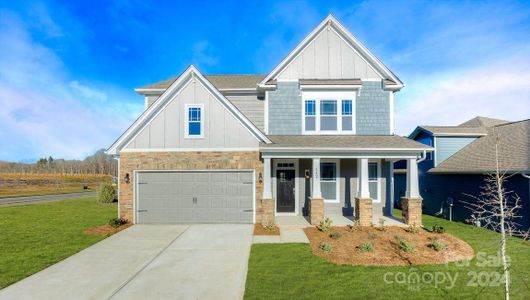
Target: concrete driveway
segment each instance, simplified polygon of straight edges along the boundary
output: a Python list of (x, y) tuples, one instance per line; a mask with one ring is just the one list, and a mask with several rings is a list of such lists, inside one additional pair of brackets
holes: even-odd
[(0, 299), (192, 299), (242, 299), (244, 292), (248, 260), (252, 238), (252, 225), (135, 225), (96, 244), (46, 269), (8, 287), (0, 291)]

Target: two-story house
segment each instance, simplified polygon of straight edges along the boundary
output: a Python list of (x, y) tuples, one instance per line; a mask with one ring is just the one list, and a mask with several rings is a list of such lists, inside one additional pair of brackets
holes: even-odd
[(432, 147), (394, 134), (394, 94), (403, 88), (403, 82), (330, 14), (267, 75), (204, 75), (191, 65), (178, 77), (136, 89), (145, 99), (145, 110), (106, 152), (119, 157), (119, 215), (136, 223), (271, 223), (278, 216), (307, 216), (313, 225), (330, 215), (355, 216), (363, 225), (368, 225), (379, 216), (391, 214), (393, 203), (393, 163), (398, 160), (408, 161), (407, 188), (404, 200), (405, 218), (408, 223), (421, 224), (421, 199), (418, 187), (417, 161)]
[[(481, 189), (486, 184), (485, 179), (491, 174), (496, 172), (497, 166), (495, 152), (497, 147), (498, 157), (498, 167), (501, 172), (509, 175), (504, 183), (505, 190), (510, 191), (511, 205), (515, 196), (519, 197), (521, 207), (518, 212), (519, 216), (517, 222), (523, 230), (530, 228), (530, 120), (524, 120), (515, 122), (479, 116), (455, 126), (419, 126), (408, 136), (414, 140), (433, 147), (434, 151), (430, 153), (418, 164), (420, 188), (423, 198), (423, 212), (457, 221), (472, 221), (473, 212), (469, 209), (475, 200), (472, 196), (480, 197)], [(395, 198), (405, 194), (406, 190), (405, 177), (402, 173), (406, 171), (399, 161), (395, 166)]]

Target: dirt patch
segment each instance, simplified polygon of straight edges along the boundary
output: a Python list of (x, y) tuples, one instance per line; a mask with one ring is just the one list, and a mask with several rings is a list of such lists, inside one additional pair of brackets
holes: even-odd
[(115, 228), (107, 224), (101, 226), (90, 228), (84, 230), (84, 233), (88, 235), (94, 235), (109, 236), (114, 234), (131, 226), (133, 225), (130, 223), (128, 223)]
[[(389, 227), (384, 231), (374, 227), (362, 227), (353, 231), (346, 227), (333, 227), (329, 233), (320, 232), (314, 227), (304, 228), (314, 254), (336, 264), (357, 265), (395, 266), (402, 265), (442, 264), (448, 262), (474, 258), (473, 248), (465, 242), (449, 234), (433, 233), (420, 229), (418, 233), (412, 233), (401, 227)], [(397, 237), (406, 241), (415, 248), (413, 252), (407, 252), (401, 249)], [(448, 246), (445, 250), (437, 251), (428, 246), (436, 240)], [(319, 249), (322, 243), (329, 243), (333, 248), (329, 253)], [(358, 247), (370, 243), (373, 247), (372, 251), (362, 252)], [(339, 233), (340, 237), (329, 237), (332, 232)]]
[(254, 235), (264, 235), (269, 236), (280, 235), (280, 229), (277, 227), (274, 228), (274, 230), (269, 230), (264, 226), (260, 224), (255, 224), (254, 231)]

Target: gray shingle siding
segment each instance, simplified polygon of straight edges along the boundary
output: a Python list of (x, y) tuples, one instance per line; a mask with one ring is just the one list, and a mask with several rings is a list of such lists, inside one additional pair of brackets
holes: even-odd
[(357, 96), (356, 103), (356, 134), (361, 135), (386, 135), (390, 134), (390, 117), (389, 92), (382, 90), (382, 82), (364, 82), (361, 89)]
[(301, 135), (301, 97), (298, 82), (278, 82), (276, 90), (268, 92), (268, 103), (269, 109), (268, 113), (269, 117), (269, 134), (274, 135)]

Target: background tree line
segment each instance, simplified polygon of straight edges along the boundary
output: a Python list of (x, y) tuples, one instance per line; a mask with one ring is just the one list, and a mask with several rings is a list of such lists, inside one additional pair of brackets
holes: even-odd
[(38, 173), (65, 174), (97, 174), (117, 176), (118, 170), (118, 162), (110, 156), (104, 153), (104, 149), (101, 149), (93, 155), (89, 156), (82, 160), (75, 160), (55, 159), (50, 156), (47, 158), (41, 158), (34, 163), (8, 162), (0, 161), (0, 172), (5, 173), (23, 173), (21, 174)]

